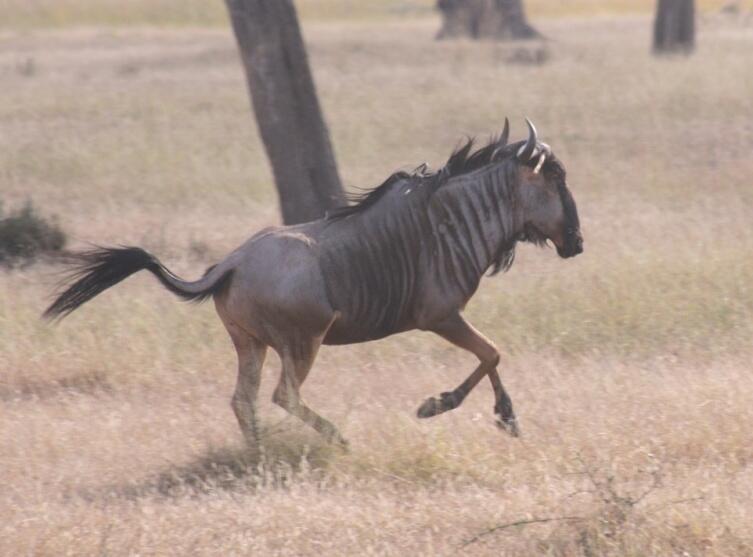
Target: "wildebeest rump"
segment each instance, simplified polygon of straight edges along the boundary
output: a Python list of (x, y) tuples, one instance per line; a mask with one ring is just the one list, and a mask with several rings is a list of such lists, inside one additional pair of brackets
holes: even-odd
[(239, 373), (232, 404), (241, 429), (249, 443), (259, 443), (255, 405), (267, 347), (271, 346), (281, 357), (282, 372), (272, 400), (334, 442), (346, 443), (335, 426), (304, 405), (299, 393), (321, 344), (345, 344), (363, 342), (414, 329), (431, 331), (478, 356), (480, 364), (458, 388), (424, 401), (417, 414), (423, 419), (455, 408), (485, 375), (489, 377), (495, 394), (495, 410), (501, 425), (514, 435), (519, 433), (512, 405), (496, 370), (500, 355), (494, 345), (460, 315), (487, 270), (494, 274), (511, 266), (517, 242), (526, 241), (541, 245), (551, 239), (561, 257), (571, 257), (583, 252), (577, 208), (566, 184), (565, 168), (547, 145), (538, 141), (535, 128), (529, 121), (529, 139), (508, 145), (508, 121), (500, 138), (473, 152), (471, 140), (454, 153), (439, 172), (429, 173), (424, 165), (412, 173), (396, 172), (381, 185), (361, 196), (356, 204), (338, 209), (324, 218), (300, 225), (263, 229), (194, 282), (186, 282), (172, 274), (155, 257), (138, 247), (100, 248), (79, 254), (73, 282), (44, 313), (48, 317), (63, 317), (104, 290), (140, 270), (150, 270), (169, 291), (187, 300), (202, 300), (211, 296), (238, 353)]

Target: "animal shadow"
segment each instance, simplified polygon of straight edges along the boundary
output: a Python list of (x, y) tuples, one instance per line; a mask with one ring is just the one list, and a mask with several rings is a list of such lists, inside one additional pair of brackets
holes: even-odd
[(169, 498), (192, 497), (218, 492), (228, 492), (254, 490), (263, 487), (284, 487), (295, 479), (321, 477), (328, 466), (342, 451), (323, 440), (304, 432), (289, 432), (266, 439), (258, 449), (239, 447), (211, 448), (185, 464), (171, 465), (153, 475), (133, 484), (116, 486), (106, 491), (106, 495), (132, 499), (147, 497), (165, 497)]

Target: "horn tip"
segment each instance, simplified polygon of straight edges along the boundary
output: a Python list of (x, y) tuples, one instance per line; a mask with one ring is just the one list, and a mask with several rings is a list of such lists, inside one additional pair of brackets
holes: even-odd
[(529, 129), (529, 137), (519, 151), (518, 158), (527, 160), (534, 156), (536, 149), (538, 140), (537, 136), (537, 132), (535, 127), (529, 118), (526, 117), (525, 120)]
[(501, 134), (499, 140), (500, 143), (504, 143), (506, 144), (509, 138), (510, 127), (509, 120), (506, 116), (505, 119), (503, 129)]

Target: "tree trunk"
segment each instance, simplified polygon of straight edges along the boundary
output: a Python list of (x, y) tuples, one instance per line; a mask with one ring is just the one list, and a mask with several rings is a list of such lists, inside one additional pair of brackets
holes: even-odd
[(528, 23), (523, 4), (523, 0), (496, 0), (497, 8), (502, 17), (501, 30), (503, 38), (520, 39), (525, 39), (540, 38), (541, 34)]
[(673, 53), (678, 52), (688, 54), (692, 51), (695, 45), (695, 0), (658, 0), (654, 26), (653, 49), (656, 54)]
[(309, 221), (323, 216), (327, 209), (346, 204), (327, 128), (319, 105), (293, 0), (225, 0), (245, 70), (248, 87), (260, 134), (273, 169), (284, 223), (291, 224)]
[(528, 23), (523, 5), (523, 0), (438, 0), (437, 6), (443, 16), (443, 25), (438, 34), (439, 39), (463, 37), (470, 37), (476, 39), (510, 40), (540, 38), (540, 34)]

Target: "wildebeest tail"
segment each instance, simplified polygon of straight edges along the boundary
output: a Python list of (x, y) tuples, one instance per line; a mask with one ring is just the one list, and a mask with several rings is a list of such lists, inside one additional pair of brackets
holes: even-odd
[(185, 300), (198, 302), (206, 299), (224, 288), (232, 274), (232, 269), (222, 269), (218, 266), (211, 267), (201, 279), (192, 282), (184, 281), (172, 273), (156, 258), (140, 247), (98, 248), (74, 254), (74, 266), (67, 280), (73, 281), (44, 312), (44, 317), (48, 319), (63, 318), (76, 309), (102, 292), (141, 270), (148, 270), (169, 290)]

